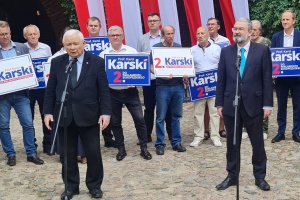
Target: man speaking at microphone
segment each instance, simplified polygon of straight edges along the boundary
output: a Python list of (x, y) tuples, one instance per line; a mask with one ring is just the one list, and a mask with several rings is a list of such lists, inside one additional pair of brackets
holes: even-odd
[[(63, 45), (67, 53), (52, 59), (51, 66), (50, 75), (46, 91), (44, 106), (45, 122), (47, 128), (51, 129), (50, 122), (54, 120), (57, 123), (58, 112), (60, 107), (60, 102), (67, 76), (65, 73), (67, 66), (72, 66), (69, 82), (67, 89), (67, 93), (65, 105), (67, 110), (67, 117), (65, 121), (67, 128), (67, 181), (67, 189), (62, 194), (61, 199), (71, 199), (74, 195), (79, 194), (79, 173), (77, 161), (77, 154), (78, 134), (81, 139), (87, 159), (86, 185), (92, 198), (102, 198), (101, 186), (103, 178), (103, 167), (100, 149), (99, 123), (104, 130), (109, 125), (111, 110), (110, 97), (103, 59), (84, 51), (85, 43), (83, 35), (80, 31), (72, 29), (65, 32), (63, 39)], [(61, 148), (63, 148), (64, 140), (64, 134), (63, 129), (64, 121), (62, 113), (62, 119), (59, 123), (59, 140)], [(64, 164), (62, 165), (62, 176), (64, 180)], [(75, 64), (70, 65), (70, 61)]]
[[(236, 185), (240, 170), (236, 168), (239, 161), (236, 150), (240, 158), (240, 148), (242, 129), (243, 125), (245, 126), (249, 136), (253, 151), (252, 161), (255, 180), (255, 184), (262, 190), (270, 190), (269, 184), (265, 181), (266, 171), (266, 165), (267, 159), (264, 146), (263, 133), (263, 128), (262, 123), (264, 118), (268, 117), (272, 113), (273, 101), (272, 76), (272, 71), (271, 54), (269, 48), (264, 45), (250, 42), (250, 36), (252, 27), (250, 19), (241, 19), (235, 22), (233, 29), (233, 38), (236, 44), (227, 47), (222, 49), (220, 59), (218, 71), (218, 79), (215, 105), (217, 108), (219, 116), (224, 118), (225, 125), (227, 132), (227, 168), (228, 175), (225, 180), (215, 187), (219, 190), (224, 190), (231, 186)], [(235, 108), (233, 104), (235, 98), (237, 70), (239, 68), (239, 104), (237, 113), (238, 117), (237, 124), (237, 136), (236, 145), (233, 144), (235, 114)]]

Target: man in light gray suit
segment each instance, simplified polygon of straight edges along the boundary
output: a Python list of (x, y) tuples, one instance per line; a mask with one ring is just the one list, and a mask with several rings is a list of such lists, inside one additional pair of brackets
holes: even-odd
[[(160, 17), (158, 13), (149, 13), (148, 16), (148, 21), (149, 32), (146, 33), (139, 38), (137, 45), (137, 51), (139, 52), (150, 53), (152, 46), (156, 44), (161, 42), (161, 30), (160, 32), (161, 21)], [(148, 142), (152, 142), (151, 134), (153, 129), (154, 123), (154, 113), (156, 102), (156, 80), (153, 74), (151, 74), (151, 85), (149, 86), (143, 86), (144, 105), (145, 105), (144, 115), (144, 119), (146, 124), (147, 130), (147, 134)], [(171, 128), (171, 116), (169, 112), (167, 112), (167, 115), (165, 120), (166, 122), (166, 127), (169, 138), (170, 141), (172, 137)]]
[[(10, 130), (10, 111), (13, 106), (17, 114), (21, 124), (23, 131), (23, 140), (26, 151), (27, 157), (27, 161), (35, 164), (40, 165), (44, 163), (44, 161), (37, 157), (36, 148), (34, 144), (34, 130), (31, 111), (30, 107), (30, 103), (27, 90), (20, 91), (14, 92), (8, 94), (0, 95), (0, 137), (3, 149), (6, 154), (8, 159), (7, 164), (10, 166), (16, 166), (16, 153), (12, 142)], [(25, 54), (29, 54), (29, 50), (25, 44), (18, 43), (11, 41), (11, 33), (9, 25), (6, 21), (0, 21), (0, 60), (17, 56)]]

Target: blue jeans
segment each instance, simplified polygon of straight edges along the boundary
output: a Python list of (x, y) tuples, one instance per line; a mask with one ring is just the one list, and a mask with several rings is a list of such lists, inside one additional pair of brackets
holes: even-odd
[(14, 156), (16, 155), (12, 141), (11, 137), (10, 128), (10, 112), (12, 106), (18, 116), (18, 117), (23, 130), (23, 141), (27, 156), (36, 156), (36, 149), (34, 143), (34, 130), (32, 116), (30, 107), (30, 103), (29, 99), (25, 96), (12, 93), (4, 96), (6, 98), (0, 99), (0, 137), (4, 152), (7, 154), (7, 157)]
[(183, 85), (179, 85), (175, 86), (157, 86), (156, 89), (156, 102), (157, 106), (156, 111), (156, 130), (157, 140), (155, 146), (159, 146), (161, 145), (165, 146), (164, 139), (164, 123), (168, 109), (170, 110), (171, 116), (172, 143), (171, 141), (171, 143), (173, 147), (181, 143), (180, 119), (182, 116), (183, 109), (184, 91), (184, 90)]
[[(152, 131), (153, 131), (155, 111), (156, 101), (156, 80), (154, 79), (155, 80), (151, 80), (151, 85), (149, 86), (143, 86), (144, 106), (145, 106), (144, 115), (144, 119), (146, 124), (147, 130), (147, 136), (150, 137), (151, 137)], [(171, 126), (171, 118), (170, 113), (168, 110), (165, 121), (166, 123), (166, 128), (169, 139), (170, 141), (172, 137)]]

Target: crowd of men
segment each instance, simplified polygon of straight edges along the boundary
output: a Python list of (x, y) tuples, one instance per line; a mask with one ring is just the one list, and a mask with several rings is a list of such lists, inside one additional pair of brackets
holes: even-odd
[[(152, 141), (152, 132), (155, 125), (156, 138), (155, 145), (157, 155), (165, 155), (165, 125), (173, 151), (185, 152), (186, 148), (182, 144), (180, 122), (183, 113), (184, 85), (188, 85), (188, 77), (175, 77), (155, 78), (151, 67), (151, 85), (143, 87), (144, 102), (145, 108), (144, 113), (137, 86), (109, 86), (105, 70), (104, 56), (108, 54), (136, 54), (140, 52), (149, 53), (152, 59), (151, 50), (156, 47), (165, 48), (182, 47), (173, 40), (176, 32), (173, 26), (167, 25), (161, 28), (161, 19), (158, 13), (149, 13), (148, 18), (149, 31), (140, 37), (136, 48), (123, 44), (124, 32), (120, 26), (110, 26), (107, 33), (111, 45), (99, 55), (94, 55), (84, 50), (86, 44), (82, 32), (72, 29), (64, 31), (62, 39), (63, 47), (53, 57), (49, 45), (39, 42), (40, 32), (37, 26), (29, 25), (24, 28), (23, 34), (27, 42), (23, 44), (12, 41), (10, 28), (8, 22), (0, 21), (0, 59), (12, 58), (19, 55), (30, 54), (31, 58), (51, 57), (50, 77), (46, 89), (41, 88), (18, 91), (0, 96), (0, 137), (3, 150), (7, 156), (7, 165), (12, 166), (16, 165), (16, 155), (10, 134), (10, 111), (13, 107), (17, 114), (23, 130), (23, 139), (28, 161), (38, 165), (45, 163), (37, 155), (36, 133), (33, 125), (35, 102), (39, 105), (40, 116), (43, 120), (43, 152), (50, 156), (54, 153), (50, 151), (53, 140), (53, 128), (58, 125), (58, 149), (56, 153), (63, 155), (64, 137), (64, 126), (67, 126), (67, 166), (62, 162), (63, 181), (69, 184), (61, 197), (70, 199), (79, 192), (79, 184), (78, 155), (80, 161), (87, 164), (86, 183), (92, 198), (101, 198), (103, 194), (101, 188), (103, 177), (103, 166), (101, 157), (99, 132), (102, 131), (105, 147), (113, 147), (118, 149), (116, 160), (121, 161), (127, 156), (122, 125), (122, 109), (125, 105), (132, 117), (136, 130), (142, 158), (148, 160), (153, 158), (146, 145)], [(256, 185), (263, 190), (269, 190), (270, 186), (265, 179), (267, 158), (264, 146), (264, 136), (268, 131), (268, 119), (273, 109), (273, 85), (270, 47), (300, 47), (300, 32), (294, 28), (296, 17), (294, 11), (286, 10), (281, 16), (283, 30), (274, 34), (271, 41), (262, 36), (262, 26), (258, 20), (238, 19), (232, 28), (234, 44), (230, 45), (229, 39), (218, 34), (220, 23), (217, 18), (208, 18), (207, 26), (199, 27), (196, 32), (197, 44), (191, 47), (196, 72), (218, 69), (218, 79), (216, 96), (194, 102), (194, 140), (190, 142), (190, 147), (198, 146), (210, 137), (215, 147), (223, 146), (219, 137), (227, 137), (227, 169), (228, 175), (225, 180), (215, 187), (219, 190), (223, 190), (237, 183), (239, 171), (236, 167), (239, 157), (235, 152), (240, 150), (243, 126), (245, 128), (250, 139), (253, 150), (252, 162)], [(272, 140), (272, 144), (285, 139), (287, 106), (287, 100), (290, 92), (293, 102), (293, 122), (292, 137), (295, 142), (300, 143), (300, 77), (274, 78), (279, 111), (277, 113), (278, 133)], [(66, 77), (66, 69), (60, 66), (72, 66), (68, 72), (70, 77), (67, 87), (68, 95), (65, 105), (67, 115), (63, 122), (58, 122), (57, 117)], [(101, 27), (99, 18), (91, 17), (87, 22), (89, 37), (98, 37)], [(235, 113), (233, 104), (237, 86), (239, 92), (237, 134), (237, 144), (233, 144)], [(68, 172), (67, 181), (63, 175)], [(238, 70), (236, 62), (239, 57)]]

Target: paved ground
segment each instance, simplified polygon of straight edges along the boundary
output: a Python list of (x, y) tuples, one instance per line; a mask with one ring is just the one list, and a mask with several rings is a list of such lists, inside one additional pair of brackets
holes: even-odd
[[(117, 150), (104, 148), (103, 141), (101, 145), (105, 172), (105, 176), (102, 188), (104, 193), (103, 199), (112, 200), (140, 200), (144, 199), (159, 200), (180, 200), (184, 199), (193, 200), (200, 200), (235, 199), (235, 186), (223, 191), (216, 191), (215, 186), (226, 177), (225, 164), (225, 157), (226, 147), (225, 140), (222, 138), (223, 147), (217, 148), (213, 146), (211, 141), (207, 141), (197, 148), (187, 147), (193, 139), (193, 105), (187, 102), (184, 106), (184, 116), (181, 122), (183, 139), (183, 143), (187, 148), (187, 152), (183, 153), (172, 152), (168, 141), (165, 156), (156, 156), (154, 144), (150, 142), (149, 149), (153, 156), (152, 160), (146, 161), (139, 156), (139, 149), (136, 143), (137, 139), (132, 121), (126, 109), (124, 109), (124, 119), (123, 123), (125, 136), (125, 142), (128, 156), (121, 162), (114, 160)], [(268, 160), (267, 179), (271, 186), (271, 191), (265, 192), (260, 191), (254, 184), (254, 178), (252, 174), (251, 155), (251, 147), (248, 139), (243, 140), (241, 154), (240, 199), (262, 199), (293, 200), (300, 199), (299, 191), (300, 177), (300, 146), (291, 139), (292, 112), (290, 99), (289, 103), (288, 124), (285, 141), (271, 145), (270, 139), (275, 135), (277, 126), (274, 112), (270, 120), (269, 131), (269, 138), (265, 141)], [(4, 153), (0, 149), (0, 200), (42, 200), (58, 199), (64, 188), (61, 178), (61, 167), (57, 156), (49, 157), (41, 152), (41, 120), (35, 120), (39, 144), (38, 153), (45, 161), (45, 165), (39, 166), (27, 162), (22, 142), (22, 135), (19, 123), (13, 111), (12, 112), (11, 131), (17, 153), (17, 164), (14, 168), (7, 166)], [(80, 194), (73, 199), (81, 200), (90, 199), (84, 180), (86, 168), (84, 164), (79, 164), (81, 176)]]

